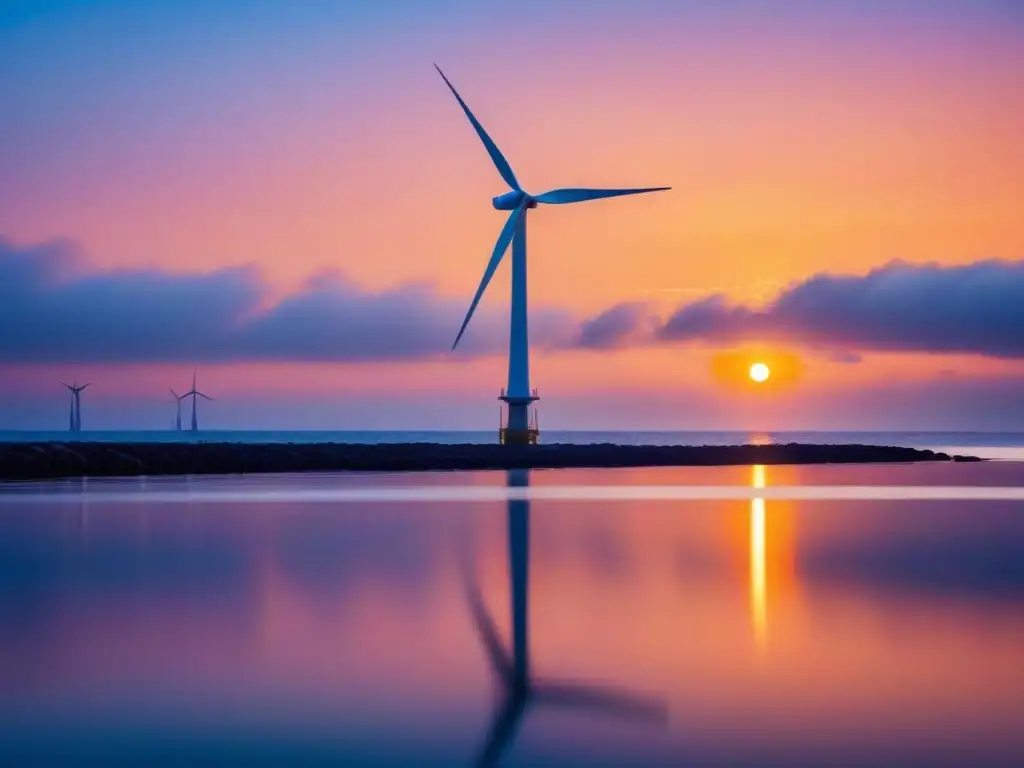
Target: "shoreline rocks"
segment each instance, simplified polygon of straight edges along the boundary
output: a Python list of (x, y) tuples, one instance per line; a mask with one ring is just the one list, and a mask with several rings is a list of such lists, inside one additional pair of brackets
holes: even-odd
[(561, 444), (522, 446), (487, 444), (389, 443), (381, 444), (327, 443), (131, 443), (47, 442), (43, 443), (0, 443), (0, 480), (13, 481), (92, 477), (127, 477), (149, 475), (242, 474), (342, 471), (383, 472), (578, 468), (598, 468), (849, 463), (899, 463), (929, 461), (981, 461), (976, 457), (948, 455), (927, 450), (891, 446), (806, 444), (714, 446), (643, 446), (604, 444)]

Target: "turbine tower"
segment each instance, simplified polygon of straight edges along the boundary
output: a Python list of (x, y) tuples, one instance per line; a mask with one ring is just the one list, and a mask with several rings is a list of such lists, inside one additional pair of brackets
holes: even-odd
[(71, 393), (71, 400), (69, 422), (69, 431), (73, 432), (77, 432), (81, 431), (81, 419), (80, 415), (81, 409), (81, 404), (80, 393), (92, 383), (88, 383), (78, 386), (77, 383), (69, 385), (62, 381), (62, 385), (66, 387)]
[(523, 190), (507, 160), (440, 68), (435, 64), (437, 70), (456, 99), (484, 145), (499, 174), (511, 190), (492, 199), (494, 209), (511, 212), (499, 235), (481, 281), (453, 345), (455, 349), (488, 285), (510, 244), (512, 244), (512, 285), (508, 383), (500, 398), (508, 405), (507, 427), (502, 433), (506, 443), (526, 443), (536, 436), (536, 430), (530, 430), (528, 411), (530, 404), (539, 399), (536, 390), (530, 389), (528, 333), (526, 232), (527, 212), (541, 204), (566, 204), (612, 197), (668, 190), (671, 187), (613, 189), (564, 188), (533, 195)]
[(61, 384), (70, 390), (70, 400), (69, 423), (69, 431), (74, 433), (76, 424), (75, 417), (76, 412), (75, 403), (75, 390), (72, 385), (68, 385), (62, 381)]
[[(532, 704), (581, 710), (665, 726), (668, 721), (668, 707), (664, 700), (606, 687), (563, 680), (538, 678), (533, 672), (529, 652), (528, 614), (529, 582), (529, 534), (530, 500), (510, 499), (507, 503), (507, 518), (511, 612), (511, 645), (504, 643), (487, 608), (476, 580), (471, 554), (463, 552), (461, 562), (466, 595), (476, 631), (501, 690), (500, 705), (494, 713), (486, 740), (475, 763), (480, 766), (494, 766), (509, 748), (525, 714)], [(529, 470), (511, 470), (506, 473), (508, 487), (525, 487), (529, 485)]]
[(196, 390), (196, 373), (194, 369), (193, 376), (192, 388), (181, 397), (184, 398), (192, 396), (191, 427), (191, 431), (195, 432), (198, 431), (197, 412), (197, 396), (213, 402), (214, 398)]
[(170, 392), (174, 398), (174, 402), (176, 405), (175, 430), (180, 431), (182, 430), (181, 417), (181, 401), (187, 395), (178, 395), (173, 389), (169, 388)]

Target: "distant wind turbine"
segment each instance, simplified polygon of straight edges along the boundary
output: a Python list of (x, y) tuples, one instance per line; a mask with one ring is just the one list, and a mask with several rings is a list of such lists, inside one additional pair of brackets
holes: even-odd
[(61, 384), (70, 390), (70, 394), (69, 401), (70, 405), (69, 418), (69, 431), (74, 432), (75, 430), (75, 415), (76, 411), (75, 406), (75, 391), (73, 386), (61, 381)]
[(514, 435), (525, 435), (529, 427), (528, 408), (538, 397), (529, 382), (529, 351), (528, 344), (526, 230), (527, 212), (541, 204), (567, 204), (620, 196), (667, 190), (671, 187), (609, 189), (565, 188), (532, 195), (523, 190), (507, 160), (439, 67), (434, 65), (453, 94), (484, 145), (499, 173), (511, 190), (492, 199), (494, 209), (511, 212), (500, 233), (478, 288), (453, 345), (453, 351), (458, 344), (474, 312), (508, 247), (512, 244), (512, 289), (508, 385), (501, 398), (508, 404), (508, 431)]
[[(601, 687), (554, 680), (541, 680), (534, 677), (530, 667), (527, 623), (528, 611), (529, 556), (529, 525), (530, 501), (520, 499), (507, 501), (509, 556), (512, 612), (512, 646), (510, 652), (502, 642), (476, 583), (468, 556), (462, 558), (466, 592), (476, 629), (491, 666), (502, 689), (502, 704), (495, 713), (487, 739), (478, 757), (477, 765), (494, 766), (508, 747), (530, 703), (544, 704), (652, 722), (664, 726), (668, 721), (668, 708), (663, 701)], [(529, 470), (512, 470), (507, 473), (507, 485), (517, 487), (529, 486)]]
[(92, 383), (88, 383), (78, 386), (77, 383), (69, 385), (62, 381), (61, 383), (71, 392), (71, 404), (69, 422), (69, 431), (73, 432), (77, 432), (81, 431), (81, 404), (80, 393)]
[(181, 416), (181, 402), (185, 395), (178, 395), (173, 389), (169, 388), (170, 392), (174, 398), (174, 402), (176, 406), (175, 429), (177, 431), (182, 431)]
[(194, 369), (193, 376), (192, 388), (181, 397), (184, 398), (192, 396), (191, 427), (192, 432), (198, 431), (197, 410), (197, 396), (213, 402), (214, 398), (196, 390), (196, 373)]

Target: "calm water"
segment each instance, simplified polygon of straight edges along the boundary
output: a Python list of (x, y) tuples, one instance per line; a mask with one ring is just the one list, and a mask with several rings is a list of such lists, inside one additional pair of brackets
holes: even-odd
[(623, 486), (732, 484), (768, 488), (793, 485), (1024, 485), (1024, 466), (1004, 462), (981, 465), (725, 468), (497, 473), (177, 479), (72, 482), (10, 489), (0, 496), (0, 765), (615, 765), (1023, 765), (1024, 744), (1024, 501), (697, 501), (289, 502), (290, 491), (437, 486)]

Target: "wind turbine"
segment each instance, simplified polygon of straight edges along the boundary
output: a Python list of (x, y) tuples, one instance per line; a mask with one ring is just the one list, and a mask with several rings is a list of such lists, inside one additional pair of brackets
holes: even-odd
[(69, 403), (70, 401), (69, 424), (69, 431), (74, 432), (75, 430), (75, 416), (76, 412), (75, 403), (75, 390), (73, 386), (61, 381), (61, 384), (70, 390), (70, 396)]
[(168, 389), (174, 398), (174, 402), (176, 406), (175, 431), (182, 431), (181, 418), (181, 401), (187, 395), (179, 395), (171, 388)]
[(88, 383), (78, 386), (77, 383), (69, 385), (62, 381), (61, 383), (71, 392), (71, 404), (69, 422), (69, 431), (73, 432), (77, 432), (81, 431), (81, 420), (80, 416), (81, 406), (80, 393), (92, 383)]
[(500, 397), (508, 406), (508, 432), (514, 442), (525, 441), (529, 427), (528, 410), (531, 403), (538, 399), (536, 391), (530, 389), (528, 336), (526, 230), (527, 212), (541, 204), (557, 205), (667, 190), (671, 187), (612, 189), (563, 188), (533, 195), (522, 188), (507, 160), (440, 68), (435, 64), (437, 70), (456, 99), (478, 135), (503, 180), (510, 187), (510, 191), (493, 198), (492, 202), (494, 209), (511, 212), (499, 235), (481, 281), (453, 345), (455, 349), (488, 285), (508, 248), (512, 244), (512, 285), (508, 385)]
[[(473, 577), (468, 557), (462, 557), (467, 596), (476, 630), (502, 690), (501, 706), (495, 712), (488, 735), (477, 762), (481, 766), (494, 766), (510, 744), (530, 703), (585, 710), (666, 725), (668, 716), (667, 705), (661, 700), (638, 696), (606, 688), (548, 679), (540, 680), (531, 675), (527, 626), (528, 608), (529, 528), (530, 501), (520, 499), (507, 501), (512, 617), (512, 647), (510, 653), (501, 641)], [(529, 485), (529, 470), (512, 470), (507, 473), (508, 486), (523, 487)]]
[(197, 396), (213, 402), (214, 399), (203, 393), (196, 390), (196, 373), (194, 369), (193, 376), (192, 388), (181, 397), (184, 398), (191, 396), (192, 400), (191, 425), (191, 431), (198, 431), (197, 414)]

